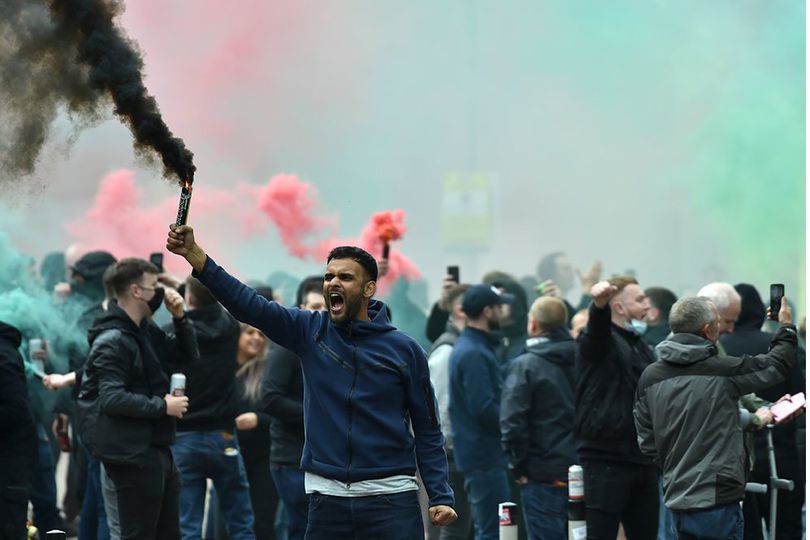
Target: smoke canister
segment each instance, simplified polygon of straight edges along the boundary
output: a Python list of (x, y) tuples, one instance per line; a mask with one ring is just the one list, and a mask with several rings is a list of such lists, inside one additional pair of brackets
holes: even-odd
[(170, 394), (174, 396), (182, 396), (185, 394), (186, 382), (186, 376), (182, 373), (174, 373), (171, 375), (170, 390)]
[(568, 540), (584, 540), (586, 536), (585, 505), (584, 494), (584, 481), (583, 468), (579, 465), (571, 465), (568, 470)]
[(499, 540), (517, 540), (518, 536), (519, 510), (519, 506), (512, 502), (504, 502), (499, 504), (498, 510), (499, 514)]
[(192, 193), (192, 182), (185, 180), (182, 187), (177, 216), (176, 221), (176, 226), (187, 225)]

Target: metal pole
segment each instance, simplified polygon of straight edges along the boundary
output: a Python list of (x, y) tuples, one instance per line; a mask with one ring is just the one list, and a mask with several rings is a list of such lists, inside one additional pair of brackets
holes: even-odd
[(776, 483), (778, 479), (775, 458), (775, 449), (773, 443), (772, 433), (773, 429), (773, 425), (768, 425), (766, 435), (770, 474), (770, 501), (769, 524), (769, 540), (775, 540), (776, 519), (777, 507), (777, 501), (778, 491)]

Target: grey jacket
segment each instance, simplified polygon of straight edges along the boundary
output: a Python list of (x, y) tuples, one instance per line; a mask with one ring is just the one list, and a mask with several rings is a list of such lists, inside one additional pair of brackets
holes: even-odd
[(783, 380), (796, 358), (797, 340), (795, 327), (787, 325), (781, 327), (773, 339), (769, 353), (755, 356), (720, 357), (714, 344), (700, 336), (680, 333), (659, 344), (656, 349), (659, 360), (645, 369), (638, 383), (634, 414), (641, 452), (656, 460), (664, 475), (664, 503), (672, 511), (683, 511), (704, 509), (741, 500), (744, 496), (746, 462), (737, 401), (741, 395), (771, 386)]

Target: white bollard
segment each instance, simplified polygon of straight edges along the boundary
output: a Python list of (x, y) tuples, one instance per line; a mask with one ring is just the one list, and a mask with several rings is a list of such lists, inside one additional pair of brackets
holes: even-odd
[(504, 502), (499, 504), (498, 513), (499, 511), (499, 540), (518, 540), (519, 509), (518, 505), (512, 502)]

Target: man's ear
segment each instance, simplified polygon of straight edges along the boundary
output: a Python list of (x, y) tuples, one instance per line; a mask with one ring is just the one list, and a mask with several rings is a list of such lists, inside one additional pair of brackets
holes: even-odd
[(376, 292), (376, 281), (368, 281), (364, 287), (364, 298), (368, 299), (372, 298)]

